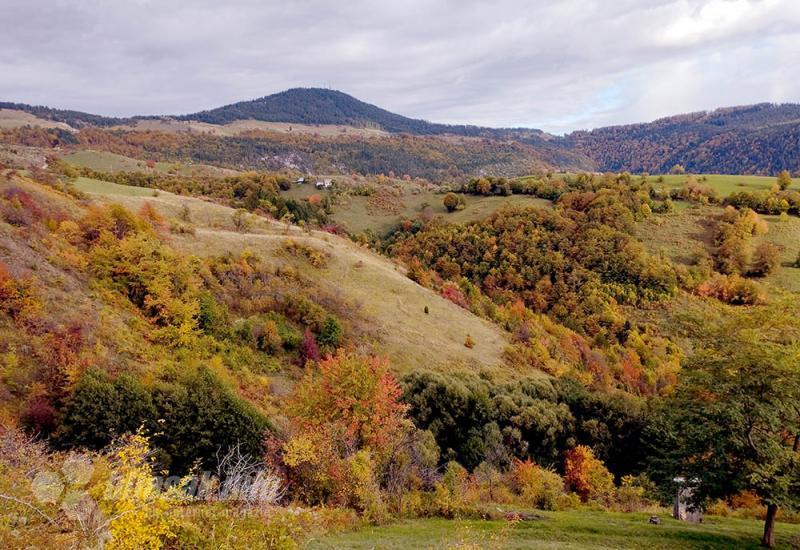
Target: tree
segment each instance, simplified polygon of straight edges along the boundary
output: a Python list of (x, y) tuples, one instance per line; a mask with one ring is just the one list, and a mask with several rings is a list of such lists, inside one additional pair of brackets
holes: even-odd
[[(282, 445), (282, 463), (290, 480), (298, 481), (295, 486), (299, 496), (310, 502), (327, 502), (354, 507), (374, 519), (385, 517), (383, 489), (402, 492), (402, 488), (413, 475), (408, 471), (409, 461), (433, 467), (439, 452), (423, 451), (424, 444), (405, 415), (407, 407), (400, 402), (400, 387), (390, 371), (387, 360), (350, 354), (341, 351), (336, 355), (325, 359), (309, 368), (289, 399), (286, 410), (290, 423), (290, 436)], [(428, 458), (420, 461), (420, 453)], [(433, 442), (428, 436), (428, 447)]]
[(114, 438), (135, 432), (144, 424), (151, 426), (157, 415), (150, 393), (138, 380), (127, 374), (120, 375), (116, 380), (112, 380), (103, 372), (97, 369), (89, 369), (80, 378), (66, 404), (61, 423), (55, 435), (55, 440), (62, 446), (81, 446), (93, 449), (99, 449), (109, 444)]
[(613, 493), (614, 487), (612, 474), (606, 468), (602, 461), (596, 458), (591, 448), (580, 445), (567, 452), (564, 467), (564, 480), (567, 487), (580, 496), (583, 502), (590, 500), (608, 500)]
[(679, 164), (674, 164), (670, 170), (670, 173), (676, 175), (685, 174), (685, 167)]
[[(745, 489), (754, 492), (767, 507), (762, 543), (771, 548), (774, 544), (774, 526), (779, 507), (800, 508), (800, 341), (800, 328), (793, 304), (781, 303), (766, 309), (737, 314), (712, 327), (697, 344), (697, 349), (683, 371), (682, 379), (668, 406), (668, 426), (662, 445), (666, 450), (663, 465), (673, 469), (667, 476), (680, 475), (690, 481), (696, 505), (702, 506), (711, 499), (730, 497)], [(694, 327), (702, 326), (703, 320), (697, 319)]]
[(336, 355), (322, 360), (316, 368), (309, 370), (297, 386), (288, 406), (289, 413), (303, 432), (317, 433), (325, 427), (336, 426), (335, 431), (348, 442), (345, 447), (356, 448), (367, 447), (379, 451), (401, 430), (407, 407), (399, 402), (401, 389), (389, 369), (388, 360), (372, 357), (362, 357), (341, 351)]
[(252, 227), (252, 222), (248, 215), (247, 210), (239, 207), (232, 215), (232, 221), (234, 228), (237, 232), (246, 232)]
[(448, 212), (453, 212), (459, 209), (459, 206), (463, 204), (463, 199), (454, 193), (448, 192), (443, 199), (443, 203)]
[(781, 190), (785, 190), (791, 185), (792, 181), (791, 175), (788, 170), (782, 170), (777, 177), (777, 184)]

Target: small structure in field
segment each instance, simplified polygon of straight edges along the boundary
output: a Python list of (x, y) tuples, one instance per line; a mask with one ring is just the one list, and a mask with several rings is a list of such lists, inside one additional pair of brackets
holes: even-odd
[(682, 477), (676, 477), (673, 480), (677, 487), (675, 496), (673, 502), (673, 517), (678, 520), (694, 523), (699, 523), (703, 521), (703, 515), (702, 511), (692, 504), (692, 499), (693, 489), (691, 485), (687, 483), (686, 479)]
[(301, 185), (306, 183), (305, 177), (299, 177), (295, 182), (296, 184)]
[(315, 187), (318, 189), (330, 189), (333, 185), (333, 183), (331, 179), (323, 179), (325, 180), (318, 181), (316, 182)]

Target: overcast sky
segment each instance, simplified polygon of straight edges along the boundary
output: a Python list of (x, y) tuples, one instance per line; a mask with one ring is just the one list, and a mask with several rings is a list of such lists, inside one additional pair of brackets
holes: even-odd
[(452, 1), (185, 0), (0, 0), (0, 99), (115, 115), (186, 113), (301, 86), (335, 88), (400, 114), (439, 122), (538, 127), (553, 132), (648, 120), (671, 114), (755, 102), (800, 102), (800, 0), (532, 0)]

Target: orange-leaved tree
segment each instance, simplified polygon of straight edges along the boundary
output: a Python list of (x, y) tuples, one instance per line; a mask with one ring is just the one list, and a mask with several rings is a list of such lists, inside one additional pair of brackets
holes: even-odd
[(597, 500), (605, 501), (610, 499), (613, 495), (614, 490), (613, 477), (600, 459), (596, 458), (591, 448), (579, 445), (567, 452), (565, 460), (564, 478), (567, 488), (579, 495), (582, 501)]
[(301, 431), (315, 433), (335, 431), (341, 434), (343, 445), (352, 450), (365, 447), (376, 450), (383, 448), (405, 428), (405, 414), (407, 407), (399, 401), (402, 391), (390, 370), (388, 360), (375, 357), (364, 357), (340, 351), (336, 354), (321, 361), (316, 369), (310, 370), (297, 386), (288, 406), (289, 414)]
[(406, 417), (406, 406), (399, 401), (401, 390), (385, 359), (361, 356), (340, 351), (336, 354), (308, 367), (308, 372), (295, 388), (286, 408), (290, 421), (290, 435), (282, 445), (282, 464), (297, 496), (311, 503), (329, 503), (354, 507), (373, 519), (379, 520), (386, 515), (386, 505), (382, 490), (394, 484), (392, 480), (395, 464), (406, 447), (413, 447), (413, 426)]

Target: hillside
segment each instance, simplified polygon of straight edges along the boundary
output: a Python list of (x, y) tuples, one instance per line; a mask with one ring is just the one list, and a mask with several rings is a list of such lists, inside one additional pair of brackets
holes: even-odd
[[(668, 173), (675, 164), (695, 173), (750, 174), (773, 175), (781, 170), (800, 171), (797, 151), (800, 146), (800, 105), (767, 103), (673, 116), (647, 123), (608, 127), (556, 136), (535, 129), (483, 127), (439, 124), (395, 114), (336, 90), (312, 88), (296, 88), (254, 100), (239, 102), (201, 112), (176, 116), (117, 118), (15, 103), (0, 103), (3, 115), (0, 127), (19, 128), (27, 125), (52, 128), (61, 132), (60, 141), (70, 141), (67, 130), (108, 128), (115, 132), (190, 134), (215, 138), (224, 148), (236, 148), (235, 158), (248, 167), (276, 169), (276, 164), (255, 162), (266, 157), (299, 158), (301, 169), (372, 174), (391, 171), (432, 178), (459, 177), (488, 174), (520, 177), (537, 168), (554, 170)], [(205, 154), (190, 150), (175, 152), (198, 161), (232, 164), (232, 157), (220, 158), (218, 144), (203, 144)], [(469, 145), (436, 155), (441, 160), (435, 168), (426, 160), (424, 168), (408, 156), (422, 157), (421, 149), (437, 149), (465, 143)], [(326, 152), (324, 163), (307, 157), (320, 149)], [(13, 112), (24, 112), (29, 116), (14, 116)]]
[[(448, 211), (438, 186), (400, 177), (343, 177), (330, 190), (296, 184), (286, 173), (224, 170), (207, 165), (168, 163), (84, 150), (48, 157), (46, 147), (10, 146), (0, 178), (0, 418), (9, 429), (0, 432), (0, 493), (27, 522), (25, 530), (0, 530), (0, 541), (41, 546), (116, 537), (132, 522), (142, 540), (157, 527), (173, 548), (191, 548), (235, 530), (237, 541), (221, 547), (255, 547), (275, 529), (285, 540), (341, 547), (388, 534), (412, 547), (437, 543), (429, 533), (393, 533), (393, 525), (347, 534), (353, 527), (407, 518), (426, 531), (440, 525), (436, 540), (452, 539), (454, 524), (439, 518), (480, 517), (485, 530), (502, 526), (489, 520), (532, 518), (556, 530), (507, 534), (522, 547), (559, 537), (565, 523), (610, 538), (606, 511), (653, 513), (674, 475), (674, 466), (650, 463), (669, 450), (657, 428), (669, 419), (659, 411), (699, 383), (683, 381), (705, 368), (697, 348), (725, 345), (720, 356), (739, 361), (739, 328), (758, 331), (767, 317), (781, 338), (769, 347), (769, 372), (795, 363), (798, 325), (791, 306), (800, 271), (795, 266), (800, 198), (791, 190), (768, 191), (759, 206), (792, 201), (782, 217), (726, 207), (714, 190), (764, 190), (767, 178), (648, 178), (626, 174), (541, 175), (511, 180), (489, 175), (452, 187), (463, 208)], [(78, 455), (102, 466), (86, 487), (103, 513), (114, 513), (120, 502), (99, 488), (132, 467), (149, 483), (154, 472), (192, 475), (200, 467), (216, 480), (210, 492), (147, 494), (157, 513), (113, 518), (93, 532), (77, 529), (86, 516), (61, 511), (59, 500), (41, 501), (39, 485), (12, 481), (32, 471), (68, 471)], [(728, 518), (687, 530), (675, 521), (675, 537), (692, 536), (707, 546), (755, 538), (754, 521)], [(250, 465), (263, 490), (231, 523), (229, 497), (213, 487), (235, 477), (228, 456)], [(753, 498), (743, 504), (714, 501), (718, 513), (758, 515), (761, 503)], [(573, 479), (576, 462), (590, 463), (594, 477), (586, 490)], [(117, 136), (105, 130), (81, 129), (75, 139)], [(644, 514), (637, 535), (643, 543), (654, 536)], [(159, 133), (160, 147), (191, 144)], [(698, 407), (720, 382), (708, 377)], [(708, 343), (717, 325), (726, 338)], [(774, 377), (755, 374), (776, 392)], [(780, 526), (782, 541), (798, 529)], [(588, 545), (598, 536), (572, 534)], [(144, 145), (126, 135), (128, 148)], [(755, 342), (771, 337), (756, 331)]]
[[(317, 267), (301, 261), (296, 267), (324, 293), (336, 294), (362, 316), (371, 329), (369, 336), (375, 353), (390, 355), (397, 372), (404, 373), (423, 368), (437, 370), (464, 369), (502, 372), (502, 354), (507, 338), (497, 327), (472, 315), (445, 299), (409, 280), (401, 267), (341, 237), (318, 231), (305, 232), (261, 219), (248, 233), (236, 232), (231, 225), (233, 209), (193, 198), (161, 192), (156, 196), (145, 190), (101, 182), (85, 180), (76, 183), (76, 187), (97, 200), (121, 204), (133, 211), (139, 211), (145, 203), (152, 204), (165, 219), (177, 219), (182, 208), (188, 208), (196, 227), (195, 235), (173, 235), (173, 245), (186, 253), (211, 257), (228, 253), (239, 254), (247, 250), (262, 257), (267, 264), (276, 268), (292, 260), (280, 251), (287, 241), (300, 242), (329, 257), (324, 267)], [(462, 344), (468, 333), (482, 343), (470, 350)], [(427, 305), (429, 313), (423, 312)]]
[(727, 108), (670, 117), (647, 123), (601, 128), (587, 132), (575, 132), (565, 136), (561, 142), (567, 148), (584, 154), (595, 161), (597, 170), (666, 173), (676, 164), (680, 164), (688, 171), (697, 173), (752, 174), (774, 175), (784, 168), (794, 172), (800, 169), (800, 158), (797, 154), (800, 144), (800, 104), (764, 104)]

